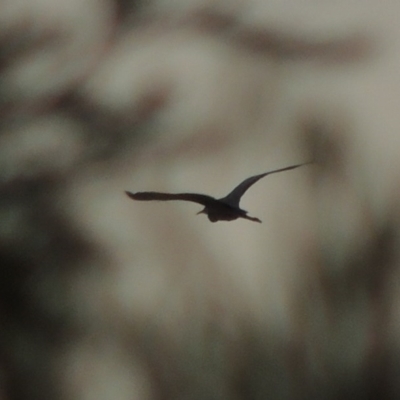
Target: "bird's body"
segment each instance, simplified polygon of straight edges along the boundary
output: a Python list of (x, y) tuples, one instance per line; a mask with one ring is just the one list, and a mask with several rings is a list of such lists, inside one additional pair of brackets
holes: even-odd
[(247, 211), (244, 210), (238, 207), (234, 207), (220, 200), (218, 200), (213, 206), (209, 207), (206, 206), (200, 213), (206, 214), (211, 222), (224, 221), (231, 221), (240, 218), (247, 219), (258, 222), (262, 222), (258, 218), (254, 218), (247, 215)]
[(206, 206), (198, 214), (202, 213), (206, 214), (211, 222), (224, 221), (231, 221), (240, 218), (247, 219), (256, 222), (262, 222), (257, 218), (248, 216), (246, 211), (239, 207), (240, 199), (250, 186), (254, 184), (260, 179), (270, 174), (293, 169), (310, 163), (303, 163), (271, 171), (250, 177), (243, 181), (226, 196), (220, 199), (216, 199), (207, 195), (192, 193), (178, 193), (142, 192), (133, 193), (128, 191), (125, 192), (129, 197), (135, 200), (144, 201), (156, 200), (160, 201), (179, 200), (194, 202)]

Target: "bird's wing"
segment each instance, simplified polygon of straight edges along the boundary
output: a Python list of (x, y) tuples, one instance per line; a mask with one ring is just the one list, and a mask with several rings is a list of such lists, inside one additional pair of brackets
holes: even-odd
[(155, 200), (162, 201), (177, 200), (181, 200), (193, 202), (201, 204), (207, 206), (217, 201), (217, 200), (210, 196), (201, 194), (191, 193), (180, 193), (174, 194), (170, 193), (150, 192), (139, 192), (133, 193), (128, 191), (124, 191), (131, 199), (143, 201), (148, 201)]
[(271, 174), (285, 171), (297, 168), (304, 165), (308, 164), (310, 163), (305, 163), (301, 164), (298, 164), (282, 168), (257, 175), (247, 178), (231, 191), (228, 195), (223, 198), (219, 199), (219, 200), (224, 202), (230, 205), (235, 207), (239, 207), (239, 203), (241, 198), (246, 191), (254, 184), (260, 179), (266, 176)]

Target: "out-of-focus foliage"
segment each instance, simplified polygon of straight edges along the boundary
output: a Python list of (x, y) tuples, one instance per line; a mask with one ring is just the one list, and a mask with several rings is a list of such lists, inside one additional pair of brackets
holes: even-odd
[[(399, 398), (399, 347), (399, 198), (400, 95), (398, 82), (400, 35), (397, 2), (360, 3), (311, 1), (222, 1), (0, 0), (0, 399), (274, 399)], [(241, 205), (263, 220), (262, 225), (244, 221), (212, 224), (191, 204), (136, 204), (124, 195), (124, 190), (192, 191), (222, 195), (246, 176), (313, 159), (316, 163), (298, 170), (265, 178), (243, 197)]]

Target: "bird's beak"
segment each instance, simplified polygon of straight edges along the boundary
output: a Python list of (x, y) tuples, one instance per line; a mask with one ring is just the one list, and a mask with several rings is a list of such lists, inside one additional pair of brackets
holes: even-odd
[(205, 212), (204, 209), (202, 210), (195, 214), (197, 215), (201, 214)]

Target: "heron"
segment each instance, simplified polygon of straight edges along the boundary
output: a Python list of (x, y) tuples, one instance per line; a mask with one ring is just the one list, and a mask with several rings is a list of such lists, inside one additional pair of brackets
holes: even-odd
[(246, 179), (233, 189), (227, 196), (217, 199), (208, 195), (193, 193), (167, 193), (150, 191), (133, 193), (128, 191), (124, 191), (131, 199), (141, 201), (161, 201), (180, 200), (198, 203), (205, 207), (196, 214), (206, 214), (208, 218), (211, 222), (224, 221), (232, 221), (240, 218), (260, 223), (262, 222), (259, 218), (248, 216), (248, 211), (241, 209), (239, 206), (241, 198), (250, 187), (262, 178), (275, 173), (291, 170), (311, 163), (310, 162), (298, 164), (274, 170), (253, 176)]

